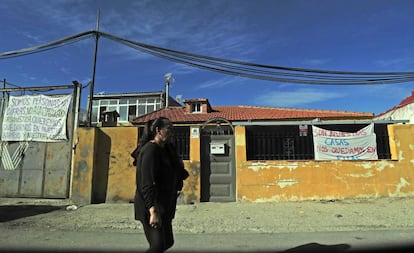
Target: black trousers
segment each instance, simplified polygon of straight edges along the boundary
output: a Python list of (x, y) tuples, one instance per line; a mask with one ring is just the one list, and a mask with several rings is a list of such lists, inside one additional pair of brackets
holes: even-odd
[(167, 220), (163, 219), (162, 226), (155, 228), (151, 227), (148, 222), (141, 222), (143, 226), (144, 232), (147, 240), (149, 244), (149, 249), (145, 252), (152, 253), (160, 253), (165, 251), (174, 245), (174, 241), (172, 225), (172, 220)]

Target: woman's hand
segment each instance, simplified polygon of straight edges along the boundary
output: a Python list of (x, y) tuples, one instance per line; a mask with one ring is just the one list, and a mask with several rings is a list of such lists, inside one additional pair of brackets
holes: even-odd
[(159, 223), (159, 219), (158, 215), (155, 210), (155, 207), (151, 207), (149, 210), (150, 214), (150, 217), (149, 222), (150, 226), (154, 228), (158, 228)]

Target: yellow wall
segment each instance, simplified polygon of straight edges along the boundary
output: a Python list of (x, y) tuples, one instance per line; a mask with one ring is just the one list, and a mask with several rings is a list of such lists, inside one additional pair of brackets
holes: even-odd
[[(397, 197), (414, 196), (414, 125), (389, 125), (389, 131), (392, 156), (392, 160), (366, 161), (246, 161), (245, 127), (241, 126), (235, 126), (236, 187), (238, 200), (255, 202), (324, 199), (367, 198), (386, 196)], [(135, 171), (130, 154), (137, 144), (138, 130), (134, 127), (103, 127), (101, 128), (78, 128), (77, 133), (78, 142), (75, 149), (72, 189), (71, 196), (74, 201), (85, 203), (91, 203), (123, 201), (127, 202), (133, 199), (135, 188)], [(183, 161), (190, 176), (184, 183), (183, 194), (184, 203), (200, 202), (200, 138), (192, 132), (190, 136), (190, 160)]]
[(73, 168), (71, 179), (71, 186), (70, 197), (74, 202), (79, 203), (92, 203), (92, 190), (93, 174), (95, 141), (96, 139), (96, 128), (79, 128), (74, 136), (75, 140), (74, 154), (72, 158)]
[[(71, 199), (78, 203), (87, 204), (91, 203), (128, 202), (133, 201), (135, 190), (135, 168), (132, 163), (133, 159), (129, 154), (135, 149), (138, 139), (138, 128), (134, 127), (101, 127), (97, 128), (78, 128), (76, 134), (78, 141), (75, 149), (72, 190), (71, 193)], [(200, 198), (200, 159), (199, 152), (200, 138), (195, 138), (190, 140), (190, 160), (184, 162), (185, 167), (189, 173), (188, 179), (184, 181), (183, 194), (183, 202), (186, 203), (198, 202)]]
[(186, 169), (189, 173), (189, 177), (184, 181), (183, 190), (182, 188), (183, 203), (187, 204), (199, 202), (200, 200), (200, 162), (198, 161), (184, 161), (184, 164)]
[[(239, 200), (257, 202), (326, 199), (363, 198), (381, 197), (385, 196), (398, 197), (414, 195), (414, 125), (394, 125), (389, 127), (391, 143), (396, 143), (392, 150), (397, 153), (397, 160), (361, 161), (249, 161), (237, 159), (237, 172), (238, 184), (237, 191)], [(244, 149), (239, 141), (237, 149), (240, 151)]]
[(135, 192), (135, 174), (136, 170), (133, 164), (133, 159), (130, 155), (131, 153), (136, 147), (138, 140), (138, 128), (134, 127), (102, 127), (104, 128), (99, 128), (101, 133), (97, 150), (96, 158), (97, 170), (107, 168), (107, 173), (103, 172), (102, 174), (107, 175), (107, 182), (105, 202), (129, 201), (133, 201)]
[(189, 172), (189, 176), (184, 182), (183, 191), (184, 203), (191, 203), (200, 201), (200, 166), (200, 130), (198, 126), (190, 127), (190, 161), (184, 161), (185, 168)]

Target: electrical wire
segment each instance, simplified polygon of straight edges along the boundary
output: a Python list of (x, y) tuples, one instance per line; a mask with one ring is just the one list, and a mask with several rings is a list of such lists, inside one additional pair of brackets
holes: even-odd
[[(414, 81), (414, 72), (363, 72), (329, 71), (309, 69), (290, 68), (258, 64), (236, 61), (193, 54), (157, 47), (121, 38), (105, 33), (101, 33), (103, 37), (116, 41), (143, 52), (151, 54), (155, 56), (185, 64), (191, 66), (218, 72), (250, 78), (283, 82), (328, 85), (332, 84), (339, 85), (383, 84), (397, 83)], [(284, 70), (284, 72), (263, 70), (257, 68), (273, 69)], [(280, 76), (286, 76), (295, 77), (295, 79), (283, 78)], [(245, 66), (253, 66), (256, 68), (249, 68)]]
[[(122, 38), (106, 33), (95, 31), (87, 31), (55, 41), (24, 49), (0, 53), (0, 60), (25, 55), (41, 52), (70, 44), (94, 36), (100, 36), (148, 54), (171, 61), (206, 70), (211, 71), (248, 78), (289, 83), (320, 85), (361, 85), (384, 84), (390, 84), (408, 82), (414, 81), (414, 72), (370, 72), (338, 71), (274, 66), (254, 63), (220, 58), (185, 52), (160, 47), (142, 43)], [(89, 87), (89, 83), (83, 87), (84, 88)]]
[[(397, 75), (406, 74), (413, 75), (414, 72), (366, 72), (336, 71), (322, 70), (312, 69), (298, 68), (275, 66), (267, 65), (247, 62), (237, 61), (226, 59), (213, 57), (185, 52), (181, 51), (173, 50), (165, 48), (153, 46), (146, 44), (135, 42), (133, 43), (145, 48), (150, 48), (154, 50), (161, 51), (183, 55), (186, 55), (198, 58), (203, 58), (216, 61), (226, 62), (234, 64), (245, 65), (255, 67), (267, 68), (283, 70), (291, 71), (312, 72), (316, 73), (337, 74), (363, 75)], [(108, 34), (102, 33), (105, 36), (109, 36)], [(125, 40), (121, 38), (117, 38), (117, 39)], [(111, 36), (115, 38), (115, 36)]]
[(58, 40), (47, 43), (32, 47), (28, 48), (1, 53), (0, 54), (0, 60), (10, 58), (41, 52), (70, 44), (74, 43), (92, 36), (97, 32), (94, 31), (89, 31), (81, 33), (71, 36)]

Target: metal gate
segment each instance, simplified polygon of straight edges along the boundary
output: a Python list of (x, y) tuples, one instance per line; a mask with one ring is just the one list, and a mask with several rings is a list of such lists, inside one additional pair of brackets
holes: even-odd
[[(69, 107), (66, 124), (68, 140), (56, 142), (33, 142), (35, 141), (22, 142), (0, 141), (0, 197), (17, 197), (40, 198), (60, 198), (64, 199), (69, 197), (70, 182), (73, 139), (73, 134), (78, 122), (77, 120), (79, 108), (80, 94), (80, 88), (78, 83), (74, 81), (74, 85), (46, 87), (20, 88), (0, 89), (4, 93), (15, 92), (23, 90), (26, 91), (35, 91), (65, 89), (73, 89), (72, 101)], [(1, 110), (0, 125), (3, 126), (3, 116), (7, 101), (7, 97), (3, 97), (1, 101)], [(64, 95), (62, 94), (52, 94), (55, 95)], [(0, 128), (0, 134), (3, 132)]]
[[(234, 141), (233, 129), (227, 120), (220, 118), (214, 118), (205, 123), (201, 130), (201, 171), (200, 175), (201, 179), (201, 202), (232, 202), (236, 201), (236, 183)], [(215, 124), (210, 125), (211, 121)]]

